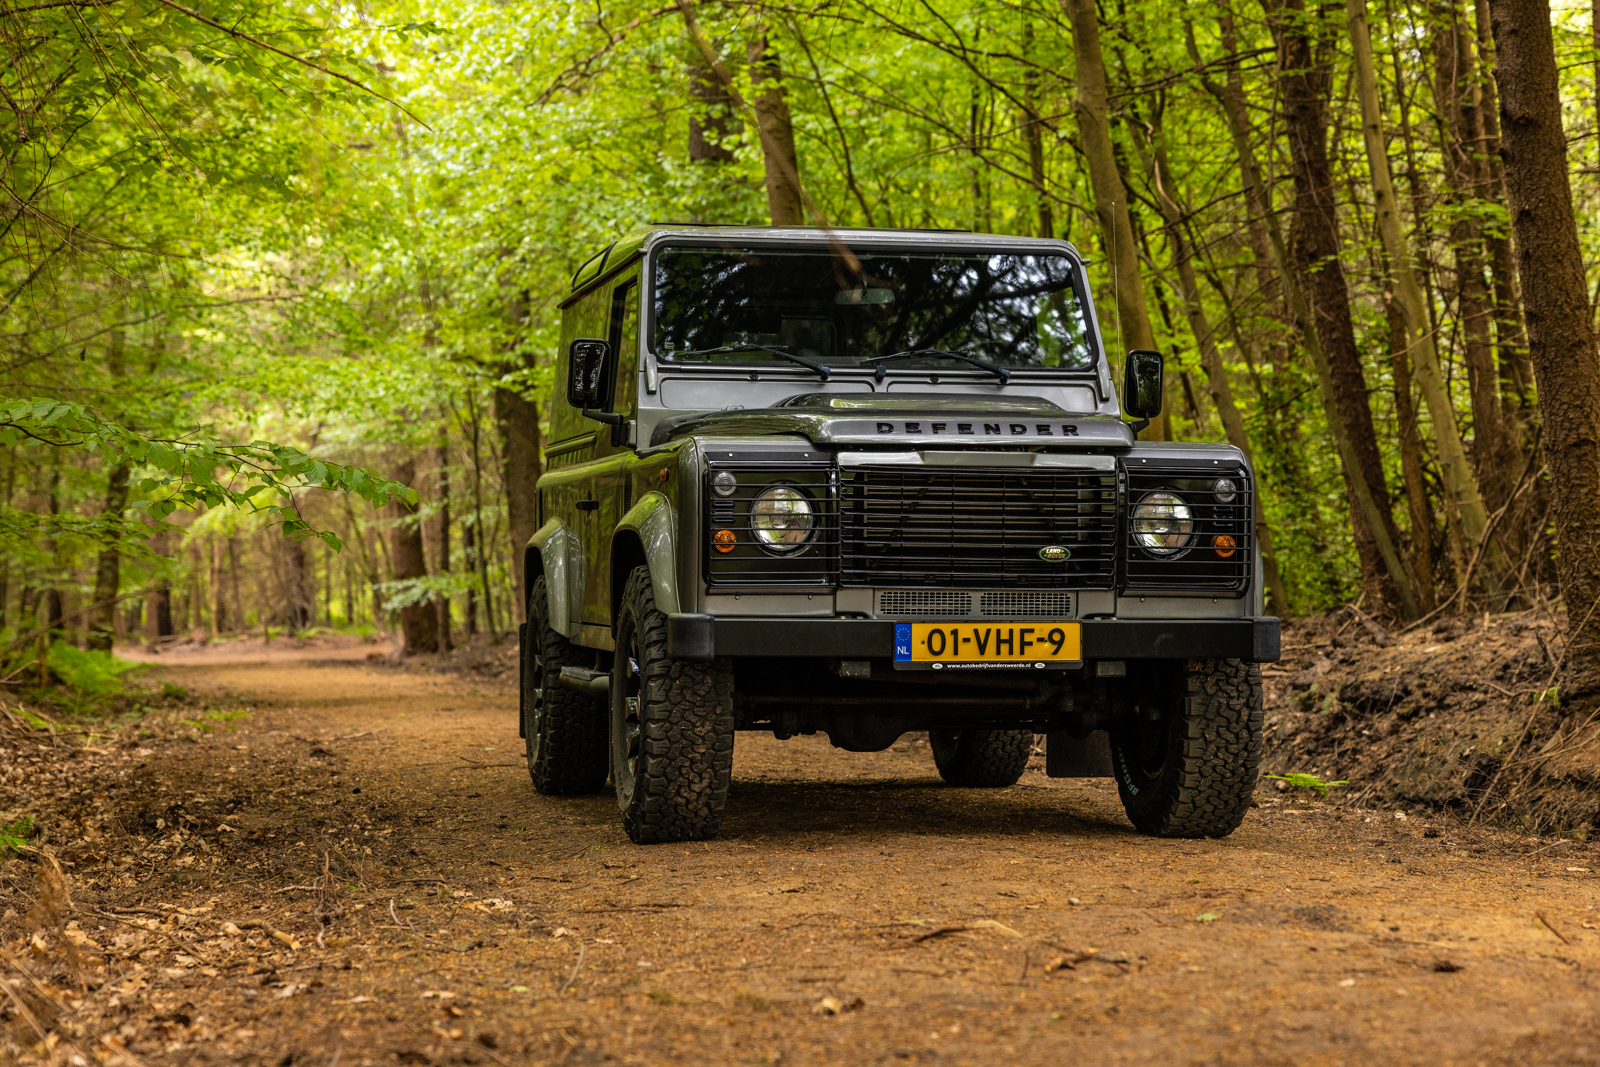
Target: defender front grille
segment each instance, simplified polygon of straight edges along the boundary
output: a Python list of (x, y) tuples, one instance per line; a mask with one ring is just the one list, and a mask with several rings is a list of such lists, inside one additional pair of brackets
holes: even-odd
[(879, 593), (877, 611), (881, 616), (898, 617), (951, 617), (964, 618), (972, 615), (972, 594), (958, 591), (930, 590), (892, 590)]
[[(1126, 490), (1124, 549), (1126, 556), (1122, 587), (1126, 591), (1157, 592), (1168, 595), (1242, 596), (1249, 588), (1253, 550), (1253, 488), (1246, 469), (1240, 464), (1185, 464), (1125, 460)], [(1176, 494), (1189, 510), (1191, 529), (1184, 548), (1167, 556), (1155, 553), (1139, 542), (1136, 525), (1139, 505), (1149, 494), (1159, 492)], [(1213, 485), (1222, 477), (1233, 481), (1238, 490), (1234, 500), (1219, 501)], [(1233, 538), (1231, 555), (1220, 555), (1214, 541), (1220, 536)]]
[[(839, 485), (840, 585), (938, 589), (960, 588), (1105, 589), (1113, 585), (1116, 532), (1116, 486), (1111, 472), (1058, 469), (1003, 469), (867, 466), (841, 469)], [(1039, 553), (1046, 548), (1066, 550), (1066, 559), (1045, 559)]]
[(1008, 618), (1048, 618), (1069, 619), (1074, 617), (1073, 604), (1073, 594), (1068, 592), (1019, 592), (987, 592), (981, 595), (979, 611), (982, 616)]

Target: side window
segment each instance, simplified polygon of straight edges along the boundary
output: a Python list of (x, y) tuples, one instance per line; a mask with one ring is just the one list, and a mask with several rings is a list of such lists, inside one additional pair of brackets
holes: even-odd
[(612, 377), (607, 389), (607, 409), (627, 414), (632, 412), (636, 398), (636, 374), (639, 342), (638, 329), (638, 288), (636, 280), (620, 281), (613, 291), (608, 337), (614, 357), (611, 363)]

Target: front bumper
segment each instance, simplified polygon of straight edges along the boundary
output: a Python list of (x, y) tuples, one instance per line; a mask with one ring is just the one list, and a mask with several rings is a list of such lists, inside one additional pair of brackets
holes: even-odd
[[(896, 622), (886, 620), (742, 618), (693, 614), (668, 615), (668, 652), (674, 659), (705, 661), (722, 656), (872, 659), (892, 657)], [(1235, 659), (1253, 662), (1276, 662), (1280, 656), (1280, 620), (1272, 616), (1217, 620), (1124, 620), (1090, 619), (1082, 621), (1082, 647), (1084, 660), (1175, 659)]]

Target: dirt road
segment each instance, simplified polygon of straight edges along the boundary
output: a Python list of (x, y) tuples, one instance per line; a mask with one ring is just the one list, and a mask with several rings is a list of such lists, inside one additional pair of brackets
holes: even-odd
[[(348, 662), (163, 666), (203, 709), (190, 732), (126, 743), (104, 756), (108, 795), (52, 839), (67, 863), (79, 938), (101, 956), (78, 1009), (143, 1064), (630, 1063), (742, 1064), (1013, 1063), (1600, 1063), (1600, 860), (1593, 846), (1492, 835), (1435, 819), (1297, 800), (1268, 789), (1240, 831), (1225, 841), (1157, 841), (1133, 834), (1110, 782), (1049, 781), (1037, 766), (1009, 791), (954, 790), (938, 783), (925, 742), (908, 739), (876, 756), (835, 752), (824, 739), (741, 736), (724, 836), (714, 842), (639, 848), (623, 838), (611, 798), (546, 799), (533, 794), (522, 761), (509, 688)], [(24, 921), (12, 906), (2, 927), (13, 953)], [(56, 949), (47, 936), (33, 966), (47, 969)]]

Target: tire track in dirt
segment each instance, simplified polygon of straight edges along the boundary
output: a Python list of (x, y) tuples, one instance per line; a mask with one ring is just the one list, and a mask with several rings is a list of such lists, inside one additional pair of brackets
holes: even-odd
[[(531, 790), (515, 731), (515, 693), (501, 685), (358, 663), (163, 666), (202, 703), (230, 693), (252, 706), (251, 715), (192, 740), (149, 741), (110, 804), (131, 835), (115, 847), (66, 849), (80, 932), (107, 948), (106, 978), (87, 1000), (140, 1062), (352, 1065), (360, 1063), (985, 1063), (1266, 1061), (1285, 1058), (1399, 1063), (1600, 1061), (1593, 969), (1600, 944), (1600, 863), (1586, 845), (1528, 841), (1410, 816), (1291, 801), (1267, 790), (1238, 833), (1223, 841), (1157, 841), (1133, 834), (1110, 782), (1049, 781), (1037, 765), (1011, 790), (955, 790), (939, 783), (925, 742), (910, 737), (879, 755), (843, 754), (819, 738), (738, 737), (727, 821), (717, 841), (640, 848), (626, 842), (611, 797), (542, 798)], [(132, 928), (89, 914), (151, 915), (164, 933), (115, 950)], [(3, 922), (11, 953), (30, 935), (14, 904)]]

